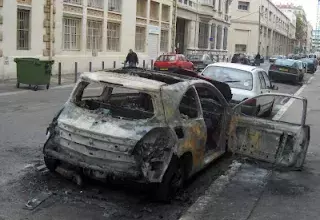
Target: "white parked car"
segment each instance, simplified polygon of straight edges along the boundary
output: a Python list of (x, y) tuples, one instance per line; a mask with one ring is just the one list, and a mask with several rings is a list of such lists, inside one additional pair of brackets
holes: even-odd
[[(279, 89), (273, 85), (269, 79), (267, 72), (263, 69), (252, 66), (245, 65), (232, 63), (216, 63), (207, 66), (202, 72), (201, 75), (211, 79), (229, 84), (231, 91), (233, 95), (232, 100), (232, 104), (236, 104), (241, 102), (247, 99), (249, 99), (258, 95), (269, 93), (273, 90)], [(242, 111), (247, 114), (268, 117), (272, 112), (273, 107), (275, 100), (270, 96), (268, 96), (263, 99), (255, 100), (257, 99), (252, 99), (252, 103), (246, 106)]]

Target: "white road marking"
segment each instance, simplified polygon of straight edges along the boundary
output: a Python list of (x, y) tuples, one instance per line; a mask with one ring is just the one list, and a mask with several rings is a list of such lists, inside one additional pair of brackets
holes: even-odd
[[(284, 104), (280, 110), (279, 109), (278, 113), (271, 119), (276, 121), (278, 120), (283, 116), (288, 109), (293, 103), (296, 100), (293, 98), (291, 98), (288, 102)], [(309, 84), (310, 84), (314, 77), (311, 77), (306, 84), (305, 84), (293, 95), (295, 96), (299, 96), (302, 92), (307, 86)]]

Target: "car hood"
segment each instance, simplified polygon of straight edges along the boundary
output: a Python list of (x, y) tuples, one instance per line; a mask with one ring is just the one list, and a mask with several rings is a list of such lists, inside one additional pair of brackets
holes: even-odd
[(244, 100), (249, 98), (254, 97), (254, 93), (252, 91), (240, 89), (235, 88), (231, 88), (232, 96), (233, 94), (232, 99), (233, 101), (238, 103)]

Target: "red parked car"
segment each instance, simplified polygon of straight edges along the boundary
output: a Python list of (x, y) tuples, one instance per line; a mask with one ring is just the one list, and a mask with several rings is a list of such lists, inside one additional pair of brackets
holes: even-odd
[(178, 69), (182, 69), (193, 70), (194, 68), (193, 63), (187, 60), (183, 54), (162, 54), (164, 55), (160, 55), (154, 64), (154, 70), (169, 71), (174, 71)]

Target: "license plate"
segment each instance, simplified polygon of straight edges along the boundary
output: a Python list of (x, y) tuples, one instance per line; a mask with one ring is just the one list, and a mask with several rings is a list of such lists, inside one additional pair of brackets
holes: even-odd
[(279, 71), (288, 72), (288, 69), (283, 68), (279, 68)]
[(160, 68), (160, 70), (168, 70), (168, 68)]

